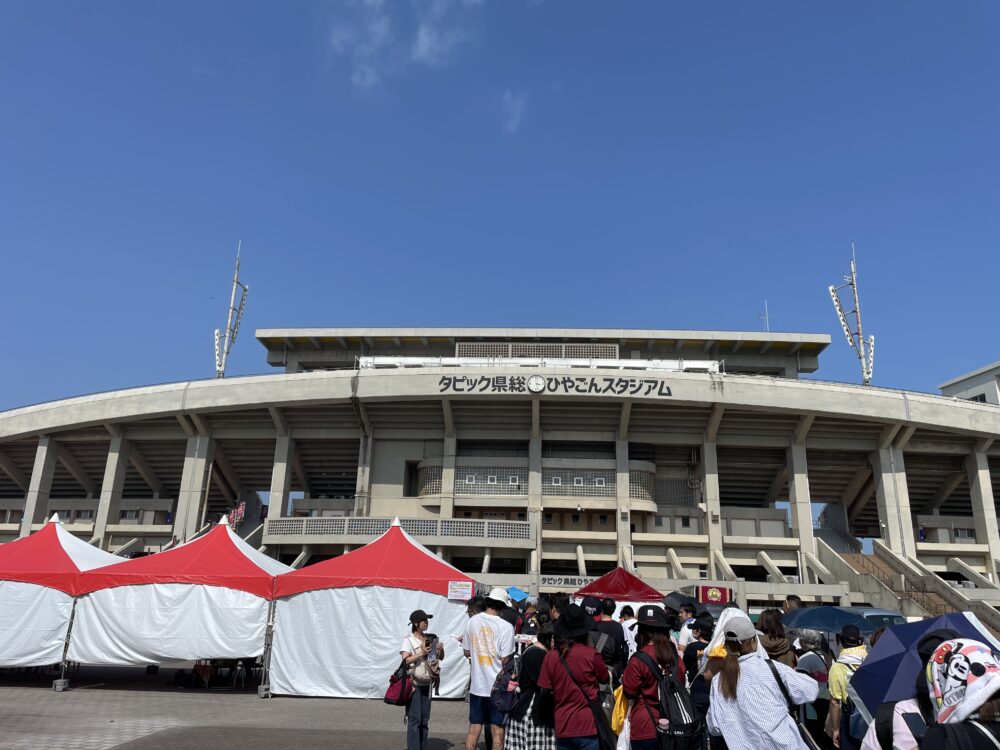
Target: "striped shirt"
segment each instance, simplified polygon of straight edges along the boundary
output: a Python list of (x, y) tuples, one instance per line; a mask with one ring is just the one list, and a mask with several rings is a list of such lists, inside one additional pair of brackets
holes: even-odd
[[(719, 675), (714, 676), (711, 687), (711, 700), (707, 721), (710, 734), (723, 736), (729, 747), (744, 750), (808, 750), (788, 710), (788, 706), (765, 658), (758, 652), (739, 657), (740, 670), (735, 701), (722, 696)], [(812, 678), (778, 662), (773, 662), (788, 691), (793, 702), (798, 705), (815, 701), (818, 691), (818, 683)]]

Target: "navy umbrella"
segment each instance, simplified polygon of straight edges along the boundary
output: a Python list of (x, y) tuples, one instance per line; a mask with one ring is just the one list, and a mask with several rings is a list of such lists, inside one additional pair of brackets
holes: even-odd
[(920, 662), (917, 652), (917, 644), (927, 633), (948, 627), (968, 638), (981, 641), (1000, 653), (1000, 643), (986, 629), (975, 616), (969, 613), (951, 613), (918, 622), (896, 625), (888, 628), (872, 649), (864, 662), (853, 675), (850, 685), (872, 716), (880, 704), (914, 698), (916, 694), (916, 676), (926, 666)]
[(787, 629), (801, 630), (806, 629), (813, 629), (830, 632), (839, 633), (845, 625), (856, 625), (862, 633), (867, 634), (874, 632), (874, 625), (859, 614), (848, 609), (832, 606), (821, 606), (795, 609), (783, 616), (782, 625)]

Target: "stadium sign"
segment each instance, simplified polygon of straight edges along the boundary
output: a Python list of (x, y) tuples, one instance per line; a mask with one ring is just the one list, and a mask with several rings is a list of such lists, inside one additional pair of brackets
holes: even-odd
[(439, 393), (475, 393), (492, 394), (505, 393), (556, 394), (560, 395), (585, 394), (649, 397), (672, 397), (671, 387), (662, 380), (654, 378), (630, 377), (548, 376), (537, 375), (467, 376), (444, 375), (439, 380)]

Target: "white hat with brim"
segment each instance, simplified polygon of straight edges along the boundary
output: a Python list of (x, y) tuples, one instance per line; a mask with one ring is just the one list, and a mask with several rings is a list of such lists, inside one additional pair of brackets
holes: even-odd
[(494, 587), (489, 593), (486, 598), (503, 604), (506, 608), (511, 606), (510, 597), (508, 591), (502, 587)]

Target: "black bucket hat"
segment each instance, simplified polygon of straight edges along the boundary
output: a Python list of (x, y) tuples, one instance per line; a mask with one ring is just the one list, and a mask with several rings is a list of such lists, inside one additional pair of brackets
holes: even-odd
[(584, 635), (590, 631), (592, 623), (592, 619), (588, 617), (583, 608), (575, 604), (569, 604), (565, 611), (561, 612), (559, 619), (554, 622), (554, 635), (566, 638), (574, 638)]
[(645, 605), (640, 607), (637, 616), (638, 625), (642, 628), (667, 632), (672, 631), (676, 622), (676, 618), (667, 614), (663, 608), (652, 605)]

